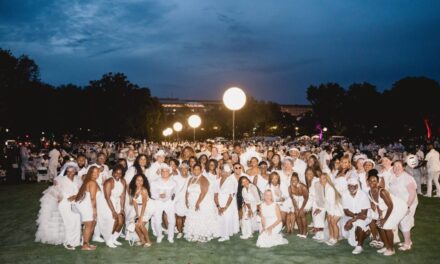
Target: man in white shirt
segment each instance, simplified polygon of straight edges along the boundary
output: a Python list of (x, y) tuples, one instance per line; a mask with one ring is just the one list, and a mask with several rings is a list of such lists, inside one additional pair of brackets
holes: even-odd
[(307, 164), (302, 160), (298, 157), (300, 157), (300, 152), (298, 148), (293, 148), (289, 149), (289, 155), (293, 158), (294, 162), (293, 167), (294, 172), (298, 173), (299, 178), (301, 183), (306, 184), (305, 176), (305, 172), (307, 168)]
[(164, 164), (166, 154), (165, 153), (163, 150), (159, 150), (154, 156), (155, 162), (151, 164), (151, 167), (150, 167), (146, 176), (148, 178), (149, 182), (153, 182), (161, 177), (161, 173), (160, 169), (162, 165), (163, 164)]
[(432, 182), (434, 181), (436, 188), (437, 193), (435, 197), (439, 197), (440, 199), (440, 186), (439, 182), (440, 168), (440, 157), (439, 152), (435, 150), (433, 144), (429, 142), (428, 147), (428, 152), (425, 158), (427, 164), (426, 164), (428, 175), (427, 190), (427, 194), (424, 196), (431, 197), (432, 193)]
[(152, 181), (151, 187), (151, 191), (152, 199), (156, 200), (157, 206), (157, 210), (154, 216), (154, 224), (155, 232), (157, 236), (157, 243), (161, 243), (163, 238), (162, 229), (162, 216), (164, 211), (167, 216), (168, 224), (168, 241), (173, 244), (174, 240), (174, 230), (176, 221), (175, 216), (175, 209), (174, 200), (176, 192), (177, 184), (170, 176), (171, 172), (171, 168), (167, 164), (163, 163), (160, 168), (161, 177), (153, 182)]
[(370, 202), (368, 197), (366, 193), (362, 191), (359, 191), (359, 181), (351, 177), (348, 181), (348, 192), (344, 192), (342, 196), (342, 204), (344, 211), (345, 216), (343, 217), (344, 229), (342, 233), (345, 238), (347, 238), (349, 244), (355, 247), (352, 253), (356, 255), (361, 253), (363, 250), (362, 246), (364, 241), (368, 235), (370, 221), (372, 220), (367, 217), (368, 210), (370, 207)]

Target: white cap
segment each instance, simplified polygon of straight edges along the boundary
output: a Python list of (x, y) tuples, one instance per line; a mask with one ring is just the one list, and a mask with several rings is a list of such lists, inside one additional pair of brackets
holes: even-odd
[(347, 182), (348, 185), (359, 185), (359, 181), (355, 178), (349, 178)]
[(166, 153), (161, 149), (155, 153), (154, 158), (158, 158), (156, 157), (161, 156), (165, 157), (166, 155)]

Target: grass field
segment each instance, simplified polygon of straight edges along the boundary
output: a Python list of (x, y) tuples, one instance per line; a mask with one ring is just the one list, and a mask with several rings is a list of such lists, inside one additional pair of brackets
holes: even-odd
[(362, 255), (354, 256), (350, 253), (352, 249), (345, 241), (334, 247), (316, 243), (312, 239), (302, 240), (294, 236), (288, 236), (289, 244), (269, 249), (260, 249), (255, 246), (256, 238), (246, 241), (240, 240), (237, 236), (227, 242), (220, 243), (216, 241), (203, 244), (190, 243), (183, 240), (178, 240), (172, 245), (165, 240), (161, 245), (154, 244), (151, 248), (130, 247), (125, 241), (123, 246), (116, 249), (110, 249), (99, 243), (95, 252), (67, 251), (61, 246), (46, 245), (34, 242), (34, 237), (36, 229), (35, 222), (39, 208), (39, 200), (41, 193), (47, 186), (46, 184), (31, 184), (27, 185), (0, 185), (0, 264), (7, 263), (168, 263), (262, 263), (372, 263), (439, 263), (440, 255), (440, 199), (434, 199), (420, 198), (419, 208), (416, 214), (416, 227), (413, 231), (414, 248), (409, 252), (397, 252), (396, 256), (388, 257), (379, 256), (373, 249), (366, 246)]

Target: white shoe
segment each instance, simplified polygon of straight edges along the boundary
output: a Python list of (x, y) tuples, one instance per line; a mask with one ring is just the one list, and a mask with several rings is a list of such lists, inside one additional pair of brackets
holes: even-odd
[(114, 245), (119, 246), (121, 246), (123, 244), (121, 243), (115, 239), (112, 241)]
[(352, 252), (352, 254), (357, 255), (363, 252), (363, 248), (360, 246), (356, 246)]
[(423, 196), (425, 197), (429, 197), (430, 198), (432, 196), (428, 194), (424, 194)]
[(248, 236), (241, 235), (240, 238), (241, 239), (245, 240), (251, 238)]
[(161, 243), (163, 239), (163, 236), (159, 236), (158, 238), (157, 236), (157, 243)]
[(110, 241), (105, 243), (107, 244), (106, 245), (111, 248), (116, 248), (117, 246)]
[(395, 254), (395, 251), (394, 250), (390, 251), (391, 250), (387, 250), (382, 254), (385, 256), (391, 256)]
[(382, 254), (386, 252), (388, 250), (384, 247), (382, 248), (378, 250), (377, 249), (377, 253)]
[(337, 241), (335, 239), (331, 239), (325, 242), (325, 243), (330, 246), (332, 246), (336, 245)]
[(97, 242), (103, 243), (106, 241), (104, 239), (99, 236), (96, 236), (92, 238), (92, 241)]
[(178, 233), (176, 237), (177, 239), (181, 239), (183, 236), (183, 234), (182, 233)]
[(174, 244), (174, 239), (170, 238), (172, 239), (168, 239), (168, 242), (172, 244), (173, 242)]
[(222, 242), (230, 240), (229, 239), (229, 237), (220, 237), (222, 238), (218, 239), (218, 242)]

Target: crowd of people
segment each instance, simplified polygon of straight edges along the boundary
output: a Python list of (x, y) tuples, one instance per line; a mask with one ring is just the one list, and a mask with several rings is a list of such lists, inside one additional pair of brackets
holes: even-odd
[(108, 143), (91, 146), (79, 145), (71, 154), (54, 147), (50, 152), (49, 168), (53, 183), (43, 194), (37, 225), (36, 241), (49, 244), (62, 245), (71, 251), (80, 246), (82, 250), (93, 250), (97, 247), (92, 242), (101, 242), (112, 249), (121, 246), (123, 238), (130, 244), (147, 248), (154, 244), (150, 234), (154, 235), (156, 243), (162, 243), (165, 237), (170, 244), (176, 239), (184, 239), (191, 242), (207, 242), (217, 238), (220, 243), (229, 240), (232, 236), (239, 235), (241, 239), (249, 239), (257, 235), (256, 246), (265, 248), (289, 243), (285, 236), (294, 234), (301, 239), (311, 238), (317, 242), (333, 247), (345, 239), (353, 248), (352, 254), (360, 254), (367, 243), (385, 257), (394, 255), (396, 246), (399, 251), (412, 250), (411, 230), (415, 223), (414, 218), (418, 204), (418, 195), (422, 194), (422, 182), (428, 185), (426, 196), (432, 196), (432, 182), (436, 187), (436, 197), (440, 197), (439, 185), (440, 163), (439, 154), (431, 142), (410, 154), (402, 145), (383, 147), (375, 145), (354, 145), (348, 142), (324, 143), (319, 146), (310, 142), (289, 142), (280, 140), (272, 142), (252, 142), (242, 141), (237, 143), (193, 142), (174, 142), (125, 144), (121, 143)]

